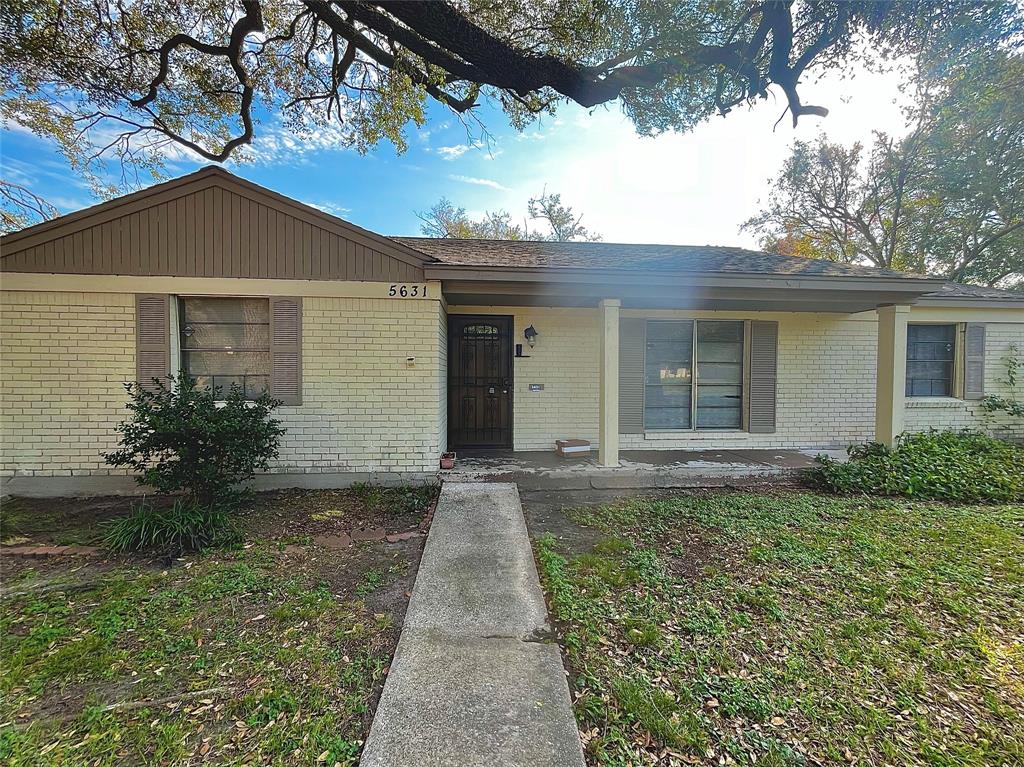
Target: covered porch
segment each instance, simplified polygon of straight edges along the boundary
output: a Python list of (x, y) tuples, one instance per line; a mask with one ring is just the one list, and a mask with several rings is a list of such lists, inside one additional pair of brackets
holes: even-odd
[[(633, 471), (651, 474), (650, 482), (673, 481), (688, 473), (705, 477), (768, 476), (810, 464), (815, 454), (869, 439), (891, 444), (903, 430), (907, 324), (911, 303), (937, 289), (938, 281), (888, 273), (850, 275), (841, 273), (753, 274), (683, 273), (655, 270), (434, 266), (427, 267), (431, 277), (441, 281), (450, 316), (507, 317), (510, 336), (501, 353), (513, 355), (507, 373), (495, 379), (492, 394), (508, 397), (508, 408), (501, 413), (514, 433), (501, 445), (517, 452), (476, 455), (459, 470), (479, 474), (565, 477), (587, 470), (611, 470), (608, 482)], [(692, 364), (673, 364), (670, 373), (689, 379), (690, 418), (682, 427), (666, 426), (649, 417), (652, 388), (644, 356), (652, 337), (642, 329), (666, 321), (693, 327)], [(742, 344), (732, 398), (743, 399), (730, 425), (702, 424), (699, 417), (701, 376), (700, 324), (731, 321)], [(551, 454), (555, 439), (588, 438), (597, 450), (574, 466)], [(449, 430), (460, 402), (449, 397)], [(482, 445), (449, 439), (450, 450)], [(449, 355), (458, 348), (449, 334)], [(535, 336), (536, 348), (522, 346)], [(516, 460), (502, 467), (505, 456)]]

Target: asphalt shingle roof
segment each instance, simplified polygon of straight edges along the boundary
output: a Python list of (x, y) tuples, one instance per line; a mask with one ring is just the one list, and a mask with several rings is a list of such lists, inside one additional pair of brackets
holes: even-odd
[(782, 276), (849, 276), (907, 278), (921, 277), (916, 275), (870, 267), (778, 255), (734, 247), (627, 244), (599, 242), (554, 242), (393, 237), (397, 241), (447, 265), (477, 267), (620, 269), (644, 271), (708, 272), (760, 274)]
[(1009, 301), (1019, 301), (1024, 305), (1024, 293), (981, 286), (970, 285), (948, 282), (940, 290), (928, 295), (929, 297), (963, 299), (987, 299)]

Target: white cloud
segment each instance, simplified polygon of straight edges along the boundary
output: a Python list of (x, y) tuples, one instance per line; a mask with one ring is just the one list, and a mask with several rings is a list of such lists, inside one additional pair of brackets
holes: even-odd
[(473, 149), (481, 148), (479, 142), (474, 142), (470, 144), (458, 144), (451, 146), (438, 146), (432, 150), (443, 159), (448, 161), (452, 161), (457, 159), (466, 153)]
[(452, 180), (468, 184), (482, 186), (501, 191), (511, 191), (509, 188), (491, 179), (452, 174), (447, 177)]
[(345, 207), (329, 201), (314, 202), (306, 200), (305, 204), (309, 205), (328, 214), (338, 217), (343, 218), (351, 214), (351, 208)]

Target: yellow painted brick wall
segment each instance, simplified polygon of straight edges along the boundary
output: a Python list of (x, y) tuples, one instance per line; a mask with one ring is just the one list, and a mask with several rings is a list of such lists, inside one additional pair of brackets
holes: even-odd
[[(391, 301), (384, 299), (305, 297), (303, 304), (303, 405), (281, 408), (277, 414), (287, 429), (273, 472), (423, 473), (436, 471), (443, 438), (439, 409), (444, 392), (439, 371), (440, 344), (438, 301)], [(135, 294), (4, 291), (0, 298), (0, 470), (4, 475), (52, 475), (124, 473), (107, 468), (101, 454), (116, 447), (116, 426), (127, 416), (123, 383), (135, 376)]]
[[(776, 433), (752, 434), (739, 431), (705, 431), (622, 434), (620, 449), (786, 448), (797, 449), (835, 448), (873, 439), (877, 342), (877, 323), (874, 313), (851, 315), (796, 313), (639, 311), (623, 310), (623, 316), (777, 320), (779, 324), (779, 361)], [(514, 445), (517, 450), (552, 449), (555, 438), (578, 437), (597, 443), (599, 336), (598, 311), (589, 309), (560, 309), (537, 307), (449, 307), (450, 313), (513, 314), (516, 343), (523, 342), (522, 330), (533, 323), (541, 334), (537, 346), (515, 362), (515, 414)], [(984, 418), (977, 404), (959, 402), (950, 408), (909, 403), (905, 422), (908, 430), (969, 427), (993, 430), (996, 434), (1024, 436), (1024, 426), (1009, 426), (1009, 419)], [(1024, 350), (1024, 324), (988, 324), (986, 380), (988, 392), (1004, 390), (996, 380), (1006, 374), (1000, 358), (1013, 340)], [(529, 392), (529, 383), (544, 383), (544, 392)]]
[(88, 293), (48, 293), (4, 291), (0, 296), (0, 471), (3, 475), (60, 476), (75, 474), (110, 473), (101, 454), (116, 448), (115, 426), (124, 418), (126, 398), (122, 383), (135, 375), (135, 308), (133, 295)]
[(287, 431), (282, 440), (280, 457), (273, 470), (279, 472), (388, 472), (401, 473), (437, 471), (441, 447), (439, 443), (438, 308), (437, 301), (392, 301), (381, 299), (306, 297), (303, 302), (303, 405), (283, 408), (278, 413)]
[[(874, 429), (875, 380), (877, 326), (873, 315), (845, 315), (798, 313), (702, 312), (648, 312), (643, 316), (774, 320), (779, 322), (776, 432), (772, 434), (751, 434), (740, 431), (703, 431), (622, 435), (621, 449), (788, 448), (792, 449), (841, 447), (870, 438)], [(640, 316), (633, 311), (627, 316)]]
[[(523, 343), (525, 358), (514, 359), (514, 428), (513, 443), (516, 450), (553, 450), (555, 439), (573, 438), (588, 439), (596, 444), (598, 433), (598, 401), (599, 327), (597, 310), (541, 307), (503, 307), (483, 308), (451, 306), (448, 313), (504, 314), (514, 316), (514, 343)], [(523, 331), (532, 324), (540, 334), (536, 347), (532, 349), (525, 345)], [(544, 391), (530, 392), (530, 383), (544, 384)]]

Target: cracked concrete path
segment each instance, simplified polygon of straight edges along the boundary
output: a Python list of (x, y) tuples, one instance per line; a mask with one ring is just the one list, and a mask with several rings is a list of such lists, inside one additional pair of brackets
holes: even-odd
[(558, 646), (553, 640), (516, 485), (491, 483), (446, 483), (442, 488), (393, 663), (359, 764), (363, 767), (584, 767), (584, 758)]

